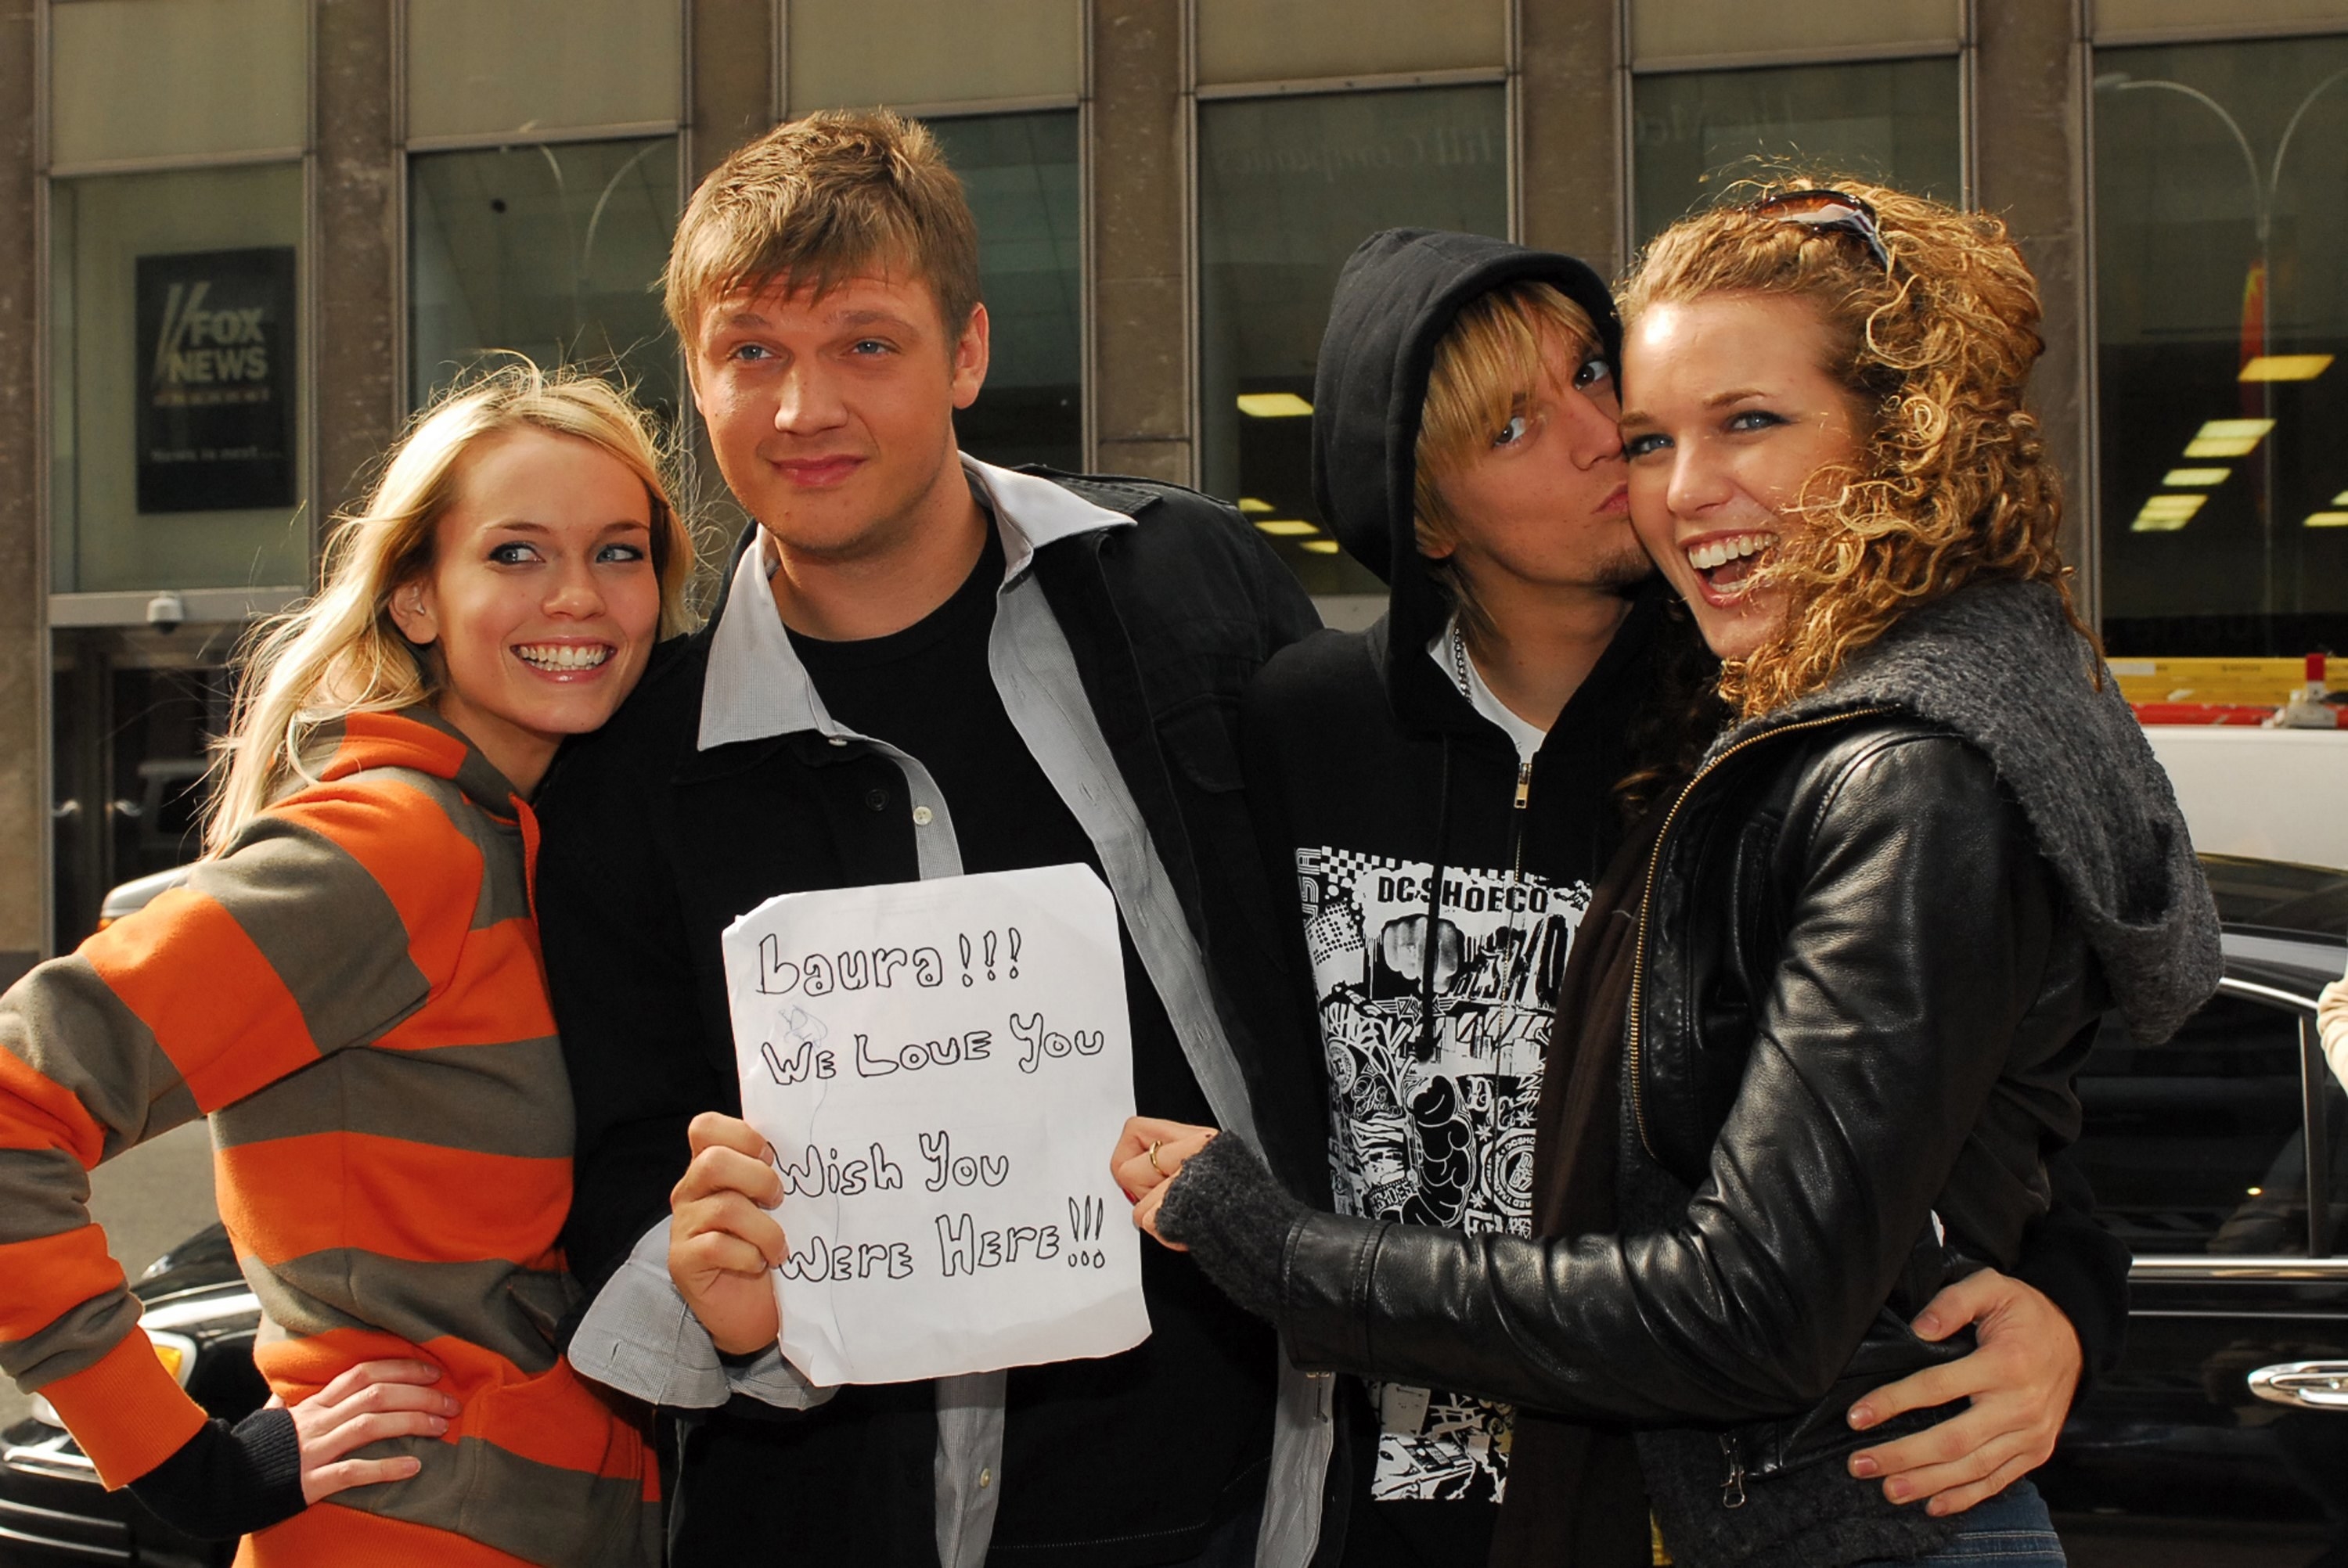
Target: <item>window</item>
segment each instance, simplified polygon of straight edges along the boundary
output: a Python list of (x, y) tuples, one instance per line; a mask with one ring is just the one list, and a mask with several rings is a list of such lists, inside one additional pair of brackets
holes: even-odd
[(298, 164), (60, 179), (52, 192), (52, 591), (83, 592), (302, 584), (309, 575), (297, 252), (303, 231), (303, 176)]
[(411, 395), (418, 406), (458, 375), (504, 350), (520, 353), (544, 366), (580, 362), (617, 369), (636, 389), (640, 401), (673, 418), (679, 395), (677, 355), (656, 290), (679, 208), (676, 142), (671, 136), (638, 139), (514, 146), (414, 155), (410, 161)]
[(1333, 290), (1344, 261), (1363, 239), (1385, 228), (1406, 225), (1508, 234), (1507, 137), (1503, 91), (1498, 85), (1213, 101), (1200, 106), (1199, 160), (1201, 264), (1201, 460), (1207, 491), (1240, 502), (1314, 595), (1383, 593), (1385, 588), (1323, 534), (1310, 484), (1310, 418), (1313, 373)]
[[(2311, 1248), (2307, 1144), (2302, 1076), (2309, 1055), (2301, 1035), (2306, 1015), (2248, 997), (2221, 992), (2161, 1047), (2136, 1043), (2116, 1013), (2107, 1016), (2078, 1081), (2086, 1120), (2076, 1154), (2096, 1192), (2099, 1216), (2137, 1255), (2306, 1255)], [(2322, 1084), (2333, 1214), (2348, 1197), (2338, 1163), (2343, 1105), (2337, 1084)]]
[(410, 143), (508, 133), (541, 139), (555, 132), (607, 128), (672, 128), (679, 118), (684, 77), (681, 5), (642, 0), (406, 0), (407, 130)]
[(1791, 160), (1806, 168), (1855, 175), (1953, 201), (1962, 197), (1959, 61), (1952, 55), (1941, 57), (1643, 75), (1634, 83), (1634, 222), (1642, 244), (1682, 215), (1713, 201), (1759, 158)]
[(60, 169), (147, 159), (299, 152), (306, 143), (308, 33), (303, 0), (77, 0), (46, 8), (52, 35), (52, 159)]
[(2339, 192), (2348, 187), (2348, 37), (2098, 50), (2094, 97), (2101, 589), (2106, 641), (2114, 654), (2286, 655), (2324, 646), (2348, 651), (2348, 454), (2338, 436), (2348, 417), (2348, 229)]
[(985, 4), (937, 5), (934, 0), (787, 0), (786, 49), (788, 112), (795, 116), (823, 108), (886, 104), (934, 109), (945, 104), (1043, 98), (1076, 99), (1082, 90), (1082, 13), (1077, 0), (986, 0)]
[(1198, 81), (1206, 86), (1309, 80), (1506, 67), (1508, 56), (1508, 7), (1498, 0), (1452, 0), (1437, 6), (1419, 0), (1199, 0), (1197, 7)]
[(1038, 461), (1073, 473), (1083, 469), (1080, 194), (1077, 113), (1069, 110), (930, 121), (967, 193), (978, 230), (982, 289), (990, 319), (992, 357), (985, 384), (973, 405), (955, 415), (960, 446), (976, 458), (1006, 466)]

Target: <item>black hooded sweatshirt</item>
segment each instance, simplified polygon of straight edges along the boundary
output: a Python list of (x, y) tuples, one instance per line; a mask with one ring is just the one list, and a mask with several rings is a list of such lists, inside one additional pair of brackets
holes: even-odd
[[(1347, 551), (1389, 583), (1388, 613), (1365, 632), (1321, 632), (1276, 654), (1249, 689), (1241, 726), (1249, 795), (1276, 887), (1294, 886), (1302, 945), (1288, 955), (1314, 1002), (1329, 1096), (1331, 1176), (1339, 1212), (1476, 1232), (1529, 1233), (1535, 1117), (1560, 979), (1589, 898), (1626, 830), (1615, 787), (1646, 760), (1632, 734), (1652, 735), (1665, 665), (1676, 659), (1659, 580), (1639, 586), (1612, 642), (1556, 720), (1529, 765), (1428, 652), (1452, 610), (1414, 539), (1415, 449), (1435, 347), (1468, 301), (1522, 280), (1550, 282), (1589, 313), (1611, 364), (1620, 351), (1620, 324), (1604, 282), (1578, 260), (1463, 233), (1395, 230), (1365, 240), (1340, 274), (1316, 375), (1313, 436), (1313, 489), (1325, 524)], [(1496, 1525), (1513, 1421), (1508, 1408), (1461, 1395), (1372, 1383), (1358, 1419), (1347, 1565), (1483, 1563)], [(2061, 1205), (2031, 1232), (2018, 1275), (2053, 1297), (2079, 1331), (2088, 1376), (2116, 1361), (2126, 1327), (2126, 1262), (2080, 1207)], [(1626, 1439), (1593, 1432), (1579, 1463), (1591, 1510), (1574, 1537), (1577, 1563), (1646, 1561), (1646, 1505)]]
[[(1391, 585), (1388, 613), (1366, 632), (1319, 634), (1276, 655), (1251, 689), (1242, 723), (1250, 794), (1276, 869), (1273, 886), (1294, 886), (1330, 1091), (1332, 1174), (1339, 1211), (1471, 1231), (1528, 1231), (1534, 1116), (1560, 977), (1574, 930), (1622, 833), (1612, 789), (1632, 768), (1629, 729), (1649, 691), (1663, 599), (1654, 584), (1637, 589), (1622, 628), (1529, 763), (1427, 652), (1452, 610), (1414, 541), (1415, 449), (1434, 349), (1465, 303), (1498, 287), (1529, 280), (1551, 283), (1591, 315), (1611, 364), (1621, 333), (1609, 292), (1595, 272), (1571, 258), (1461, 233), (1393, 230), (1365, 241), (1342, 272), (1317, 370), (1313, 436), (1313, 487), (1325, 525), (1349, 552)], [(1362, 1453), (1347, 1562), (1481, 1562), (1505, 1474), (1509, 1411), (1464, 1395), (1372, 1384), (1367, 1394), (1379, 1428), (1373, 1453)]]

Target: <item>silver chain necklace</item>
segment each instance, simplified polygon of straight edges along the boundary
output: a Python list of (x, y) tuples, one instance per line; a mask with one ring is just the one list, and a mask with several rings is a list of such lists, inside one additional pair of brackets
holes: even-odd
[(1455, 682), (1461, 695), (1473, 702), (1474, 695), (1472, 685), (1473, 676), (1468, 655), (1458, 620), (1455, 616), (1448, 627), (1449, 651)]

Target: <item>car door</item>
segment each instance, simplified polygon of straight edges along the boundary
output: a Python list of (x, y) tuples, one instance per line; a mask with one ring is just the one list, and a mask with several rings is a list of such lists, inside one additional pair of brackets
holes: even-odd
[(2153, 1048), (2131, 1039), (2116, 1013), (2106, 1018), (2079, 1082), (2086, 1122), (2075, 1153), (2095, 1186), (2102, 1217), (2135, 1252), (2128, 1345), (2121, 1366), (2079, 1403), (2041, 1481), (2074, 1564), (2117, 1568), (2300, 1568), (2348, 1564), (2348, 1100), (2322, 1061), (2313, 1024), (2314, 979), (2281, 984), (2235, 974), (2172, 1040)]

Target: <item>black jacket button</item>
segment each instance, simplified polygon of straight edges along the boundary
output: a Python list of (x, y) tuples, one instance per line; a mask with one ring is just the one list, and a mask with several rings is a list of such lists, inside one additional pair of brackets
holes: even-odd
[(890, 794), (884, 787), (875, 786), (868, 791), (864, 799), (869, 809), (876, 813), (885, 811), (890, 804)]

